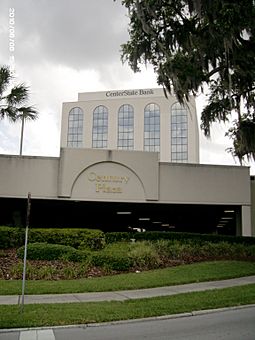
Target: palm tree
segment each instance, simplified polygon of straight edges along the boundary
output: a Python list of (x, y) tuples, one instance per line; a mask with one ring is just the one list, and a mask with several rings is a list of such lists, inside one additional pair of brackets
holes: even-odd
[(9, 91), (9, 87), (11, 86), (12, 75), (8, 66), (1, 66), (0, 69), (0, 118), (8, 118), (10, 121), (15, 122), (22, 119), (21, 133), (20, 144), (20, 155), (22, 155), (23, 136), (24, 128), (24, 124), (25, 120), (34, 120), (38, 117), (38, 113), (36, 109), (32, 106), (27, 106), (25, 105), (28, 100), (29, 96), (29, 92), (28, 88), (24, 84), (14, 85)]

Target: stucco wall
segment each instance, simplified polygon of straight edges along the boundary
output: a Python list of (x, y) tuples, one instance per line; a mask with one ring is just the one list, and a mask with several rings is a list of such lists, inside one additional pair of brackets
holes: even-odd
[[(132, 201), (141, 200), (141, 190), (137, 186), (141, 186), (144, 193), (143, 197), (144, 201), (150, 200), (165, 203), (224, 204), (251, 205), (251, 196), (254, 204), (255, 198), (254, 181), (250, 185), (249, 168), (236, 166), (220, 166), (187, 164), (159, 163), (157, 153), (133, 151), (117, 151), (86, 149), (77, 149), (63, 148), (61, 152), (61, 158), (39, 157), (0, 156), (0, 197), (26, 197), (29, 190), (35, 197), (67, 197), (71, 198), (75, 183), (79, 180), (79, 197), (85, 199), (93, 199), (82, 186), (85, 182), (78, 178), (89, 168), (94, 172), (101, 176), (126, 176), (130, 178), (127, 192), (133, 192)], [(96, 200), (121, 200), (131, 199), (130, 193), (126, 198), (124, 193), (118, 197), (107, 195), (95, 195)], [(97, 165), (96, 171), (91, 167)], [(132, 177), (135, 182), (132, 184)]]
[[(69, 197), (73, 199), (107, 200), (124, 201), (129, 200), (134, 201), (158, 200), (158, 154), (147, 152), (136, 152), (116, 151), (88, 149), (76, 149), (62, 148), (61, 153), (59, 177), (59, 184), (58, 197)], [(108, 177), (108, 180), (104, 181), (97, 180), (99, 184), (108, 184), (111, 188), (116, 187), (114, 177), (118, 177), (125, 176), (129, 178), (128, 183), (122, 183), (121, 188), (121, 192), (116, 192), (92, 191), (90, 176), (91, 171), (100, 177)]]
[(28, 192), (31, 192), (32, 197), (45, 198), (56, 198), (57, 194), (57, 185), (59, 158), (15, 156), (10, 156), (0, 155), (0, 197), (27, 197)]
[(160, 184), (159, 188), (160, 196), (159, 198), (161, 202), (204, 204), (231, 204), (250, 205), (250, 188), (249, 167), (229, 166), (197, 165), (195, 164), (182, 164), (160, 163)]

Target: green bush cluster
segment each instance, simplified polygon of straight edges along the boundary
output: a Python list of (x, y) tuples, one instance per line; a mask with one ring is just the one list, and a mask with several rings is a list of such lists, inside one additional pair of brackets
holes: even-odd
[(129, 257), (124, 255), (120, 256), (121, 255), (107, 253), (103, 252), (98, 252), (100, 253), (94, 254), (92, 255), (91, 260), (91, 264), (97, 267), (101, 267), (107, 270), (118, 271), (127, 271), (132, 267), (132, 263), (130, 258)]
[(156, 248), (151, 242), (145, 241), (135, 243), (131, 243), (128, 255), (132, 261), (132, 265), (137, 269), (142, 270), (147, 270), (160, 267), (162, 263), (162, 261)]
[(255, 245), (236, 244), (232, 244), (224, 241), (216, 243), (210, 242), (206, 242), (201, 244), (191, 241), (184, 243), (180, 241), (174, 240), (159, 240), (153, 243), (158, 253), (161, 258), (167, 258), (173, 260), (191, 261), (195, 261), (215, 259), (232, 259), (255, 258)]
[[(44, 242), (52, 244), (60, 244), (70, 246), (76, 248), (97, 250), (103, 248), (105, 244), (104, 233), (99, 230), (80, 228), (66, 229), (62, 228), (48, 228), (44, 229), (34, 228), (29, 228), (28, 239), (29, 243), (38, 243)], [(25, 230), (24, 228), (0, 227), (0, 249), (15, 248), (22, 246), (24, 244)]]
[[(89, 255), (89, 252), (83, 251), (78, 250), (70, 246), (60, 245), (56, 244), (40, 243), (32, 243), (27, 245), (27, 259), (32, 260), (48, 260), (48, 261), (61, 259), (62, 260), (77, 262), (81, 262), (86, 260)], [(17, 250), (17, 254), (19, 258), (24, 258), (24, 245)]]
[(104, 244), (104, 235), (102, 231), (98, 230), (91, 229), (71, 228), (73, 229), (49, 228), (45, 229), (29, 229), (29, 240), (31, 243), (40, 242), (45, 242), (53, 244), (61, 244), (70, 246), (75, 248), (79, 248), (79, 247), (97, 250), (103, 248)]
[(134, 239), (134, 235), (136, 235), (136, 233), (128, 232), (108, 232), (106, 233), (105, 234), (105, 240), (106, 244), (110, 244), (118, 242), (129, 241), (132, 239)]
[[(60, 270), (61, 277), (70, 278), (80, 277), (85, 274), (85, 268), (92, 267), (99, 267), (107, 272), (117, 271), (144, 270), (153, 269), (183, 263), (221, 259), (229, 259), (233, 260), (246, 259), (255, 260), (255, 238), (192, 234), (186, 233), (154, 232), (136, 233), (109, 233), (103, 234), (100, 230), (77, 229), (65, 229), (29, 229), (27, 260), (59, 260), (67, 265)], [(24, 243), (25, 229), (4, 227), (0, 227), (0, 249), (19, 247), (17, 254), (21, 259), (24, 255)], [(56, 269), (43, 264), (35, 271), (40, 278), (50, 279), (59, 275)], [(15, 277), (20, 275), (19, 265), (15, 265), (13, 269)], [(1, 251), (0, 256), (4, 256), (5, 252)], [(4, 275), (0, 269), (0, 278)], [(31, 271), (31, 278), (35, 275)], [(82, 268), (78, 270), (75, 266)], [(73, 265), (76, 269), (72, 270)]]
[(147, 241), (168, 240), (172, 240), (181, 241), (182, 243), (186, 243), (192, 241), (198, 244), (202, 244), (206, 242), (217, 243), (222, 242), (226, 242), (232, 244), (236, 244), (255, 245), (255, 237), (239, 236), (218, 235), (212, 234), (200, 234), (196, 233), (176, 232), (159, 232), (153, 231), (151, 232), (142, 232), (144, 233), (138, 232), (111, 232), (105, 234), (105, 240), (107, 244), (124, 241), (128, 241), (132, 239), (139, 241)]
[[(32, 278), (36, 277), (38, 278), (51, 279), (59, 275), (64, 278), (73, 278), (86, 276), (86, 269), (93, 267), (99, 267), (105, 272), (138, 270), (142, 271), (172, 265), (183, 263), (189, 263), (201, 261), (223, 259), (239, 260), (248, 259), (255, 260), (255, 245), (233, 244), (226, 242), (212, 243), (214, 242), (206, 242), (202, 245), (197, 243), (193, 240), (185, 243), (175, 240), (158, 240), (154, 241), (120, 242), (108, 244), (104, 249), (96, 251), (76, 249), (70, 246), (42, 243), (28, 244), (28, 249), (27, 258), (33, 260), (60, 260), (66, 263), (65, 267), (60, 269), (52, 268), (43, 264), (32, 272), (33, 265), (29, 264), (31, 268), (31, 273), (27, 275)], [(18, 265), (14, 265), (12, 272), (13, 278), (20, 277), (21, 270)], [(18, 249), (18, 256), (22, 258), (24, 253), (24, 246)]]
[(25, 243), (24, 242), (25, 234), (24, 229), (7, 227), (5, 226), (0, 226), (0, 249), (15, 248), (20, 246)]
[[(225, 242), (232, 244), (236, 244), (255, 245), (255, 237), (240, 237), (220, 235), (213, 235), (188, 233), (166, 232), (146, 232), (142, 233), (120, 232), (116, 232), (104, 233), (99, 230), (80, 228), (71, 228), (67, 229), (61, 228), (30, 228), (28, 236), (29, 243), (44, 242), (52, 244), (58, 244), (67, 245), (79, 249), (84, 249), (99, 250), (104, 248), (106, 244), (110, 244), (120, 242), (128, 242), (132, 239), (139, 241), (175, 240), (184, 243), (194, 242), (199, 245), (202, 245), (206, 242), (216, 243)], [(0, 226), (0, 249), (15, 248), (22, 246), (24, 244), (25, 230), (24, 228), (20, 228)]]

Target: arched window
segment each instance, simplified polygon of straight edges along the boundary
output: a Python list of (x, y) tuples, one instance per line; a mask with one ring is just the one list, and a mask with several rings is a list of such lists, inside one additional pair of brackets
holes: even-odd
[(93, 113), (93, 121), (92, 142), (92, 147), (95, 148), (105, 148), (107, 147), (108, 137), (108, 110), (105, 106), (101, 105), (96, 107)]
[(159, 152), (160, 150), (160, 109), (158, 105), (156, 104), (151, 103), (146, 106), (144, 112), (144, 150), (147, 151), (152, 151)]
[(78, 107), (74, 107), (76, 108), (71, 109), (69, 113), (68, 121), (68, 125), (67, 146), (69, 147), (82, 147), (83, 145), (83, 118), (84, 114), (82, 109)]
[(118, 149), (129, 150), (133, 149), (134, 145), (134, 111), (132, 106), (128, 104), (124, 104), (119, 108), (118, 115), (118, 144), (117, 142)]
[(178, 103), (172, 104), (171, 113), (171, 158), (172, 162), (188, 162), (188, 118), (187, 109), (183, 106)]

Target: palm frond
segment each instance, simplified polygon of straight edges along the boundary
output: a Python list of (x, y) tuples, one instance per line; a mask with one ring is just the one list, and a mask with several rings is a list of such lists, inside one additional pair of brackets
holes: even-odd
[(17, 119), (22, 119), (24, 117), (25, 120), (36, 120), (38, 118), (38, 114), (39, 114), (35, 107), (31, 106), (27, 106), (29, 107), (21, 107), (17, 108), (17, 113), (16, 115)]
[[(0, 119), (7, 117), (12, 123), (22, 118), (31, 120), (35, 120), (38, 116), (38, 112), (35, 107), (31, 106), (25, 106), (25, 104), (29, 98), (29, 87), (25, 86), (25, 84), (20, 84), (12, 87), (10, 82), (12, 78), (10, 70), (8, 66), (1, 66), (0, 69)], [(11, 87), (9, 90), (8, 92), (8, 87)]]
[(29, 92), (28, 87), (27, 87), (23, 84), (19, 84), (21, 85), (14, 86), (11, 90), (11, 91), (8, 95), (3, 98), (5, 98), (8, 105), (13, 105), (13, 106), (22, 104), (28, 100)]
[(12, 106), (8, 106), (6, 107), (2, 107), (0, 111), (0, 116), (2, 120), (4, 117), (8, 117), (8, 118), (11, 122), (15, 122), (17, 119), (17, 108)]
[(3, 66), (1, 67), (0, 68), (0, 99), (2, 99), (3, 94), (10, 84), (10, 81), (12, 77), (10, 71), (10, 70), (8, 66)]

